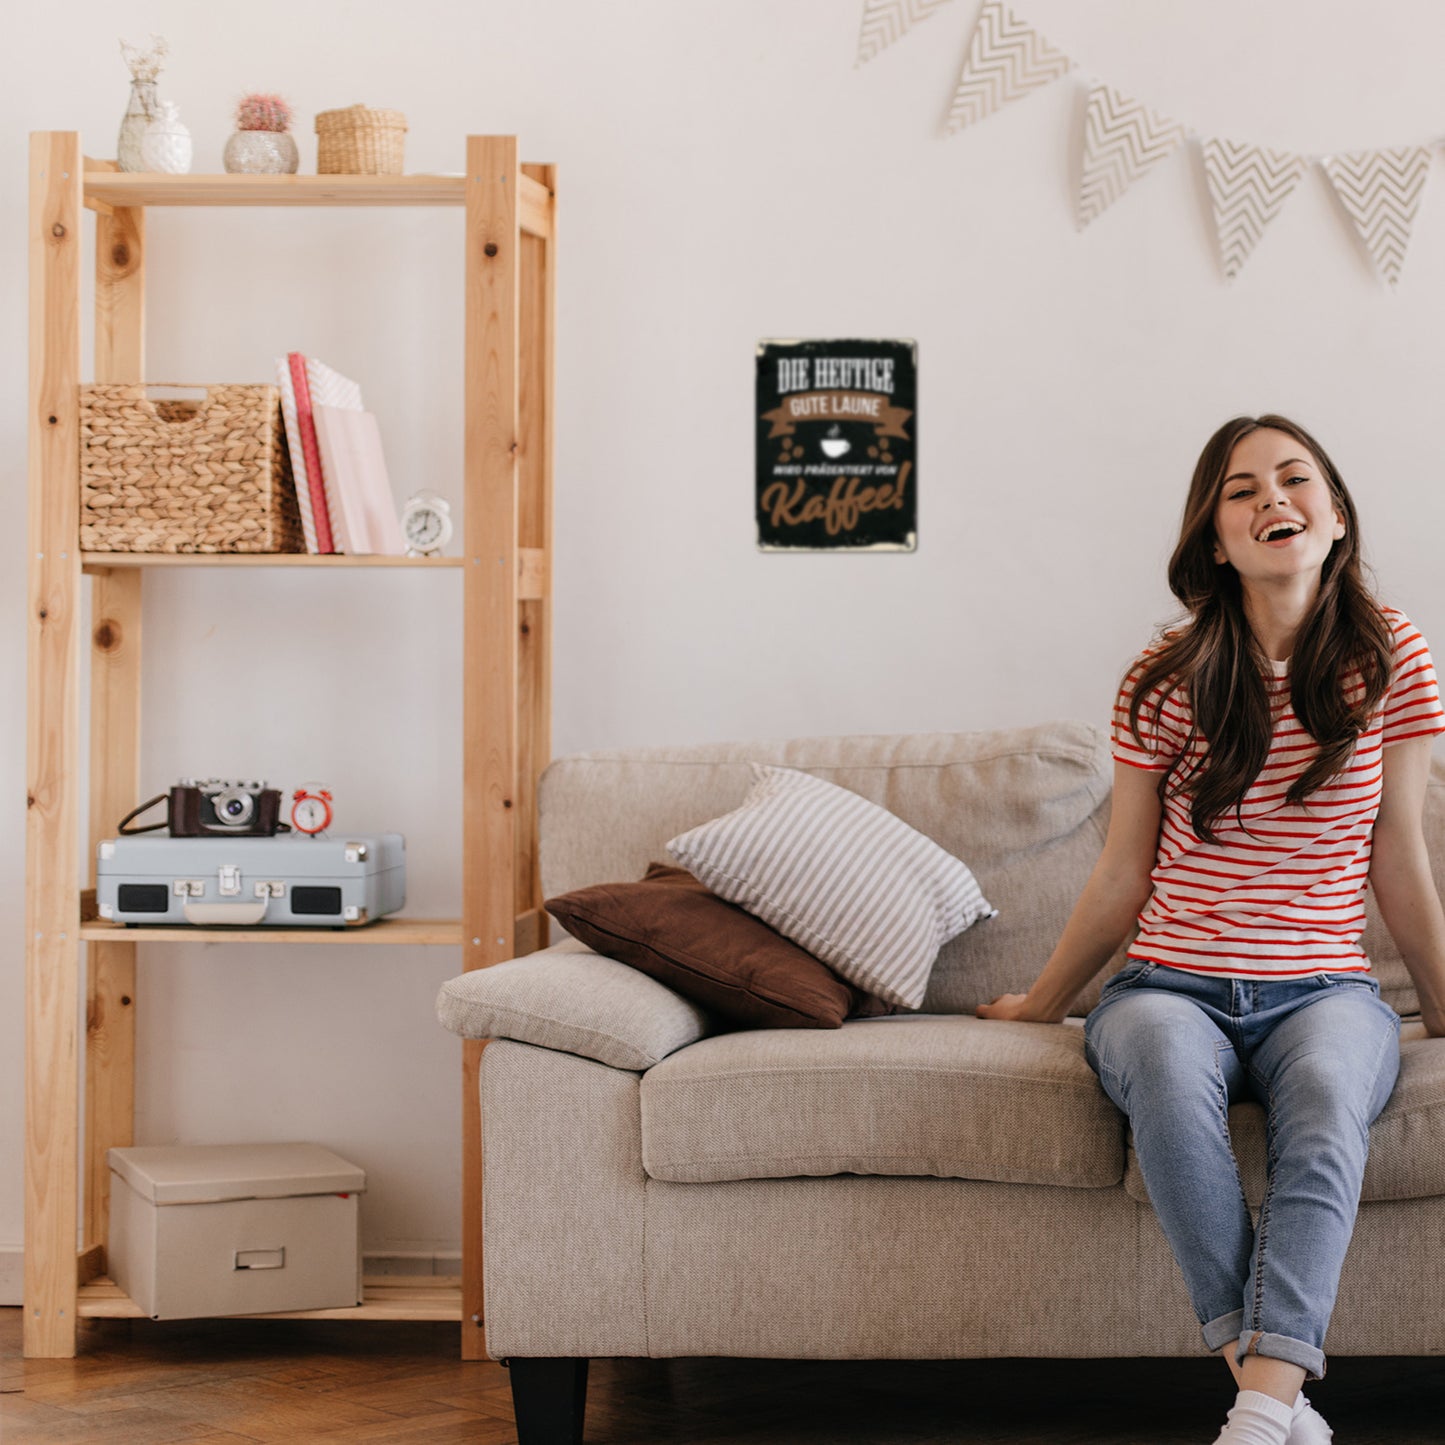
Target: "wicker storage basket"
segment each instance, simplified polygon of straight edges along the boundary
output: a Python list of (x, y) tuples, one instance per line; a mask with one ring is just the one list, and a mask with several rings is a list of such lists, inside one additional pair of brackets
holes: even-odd
[(315, 117), (315, 128), (318, 138), (318, 174), (402, 174), (404, 138), (407, 128), (405, 114), (395, 110), (370, 110), (358, 104), (346, 108), (318, 113)]
[(302, 552), (305, 547), (276, 386), (243, 384), (207, 386), (205, 400), (150, 400), (144, 384), (96, 384), (80, 387), (81, 497), (80, 543), (83, 551), (191, 553)]

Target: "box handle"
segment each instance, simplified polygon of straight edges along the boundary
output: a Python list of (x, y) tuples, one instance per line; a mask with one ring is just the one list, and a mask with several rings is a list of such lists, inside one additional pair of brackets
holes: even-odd
[[(181, 383), (157, 383), (140, 383), (143, 394), (137, 398), (137, 406), (159, 424), (173, 429), (196, 428), (204, 423), (211, 400), (212, 386)], [(192, 412), (180, 415), (163, 415), (160, 408), (167, 403), (185, 403), (195, 408)], [(161, 391), (172, 393), (192, 393), (192, 395), (170, 395), (158, 397), (154, 394)]]
[(238, 1250), (234, 1252), (233, 1270), (274, 1269), (285, 1268), (285, 1248), (281, 1247), (273, 1249)]
[(270, 898), (254, 903), (186, 903), (183, 907), (184, 915), (188, 923), (195, 925), (229, 925), (254, 926), (264, 922)]

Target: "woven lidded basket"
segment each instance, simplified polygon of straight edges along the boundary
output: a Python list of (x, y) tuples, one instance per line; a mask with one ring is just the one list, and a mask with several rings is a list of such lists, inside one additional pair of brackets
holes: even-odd
[(276, 385), (242, 384), (206, 386), (204, 400), (151, 400), (145, 384), (99, 384), (80, 387), (81, 547), (83, 551), (190, 553), (303, 552), (305, 546)]
[(404, 137), (407, 129), (405, 114), (395, 110), (372, 110), (357, 104), (347, 108), (321, 112), (315, 115), (315, 128), (318, 138), (318, 174), (402, 174)]

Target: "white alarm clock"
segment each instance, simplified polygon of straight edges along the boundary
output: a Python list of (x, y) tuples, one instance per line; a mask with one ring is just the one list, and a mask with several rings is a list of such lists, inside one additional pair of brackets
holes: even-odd
[(291, 820), (296, 831), (310, 836), (324, 832), (330, 825), (333, 818), (331, 793), (313, 782), (301, 786), (295, 791), (291, 812)]
[(449, 504), (445, 499), (430, 491), (420, 491), (406, 502), (401, 521), (408, 556), (434, 556), (439, 554), (454, 533)]

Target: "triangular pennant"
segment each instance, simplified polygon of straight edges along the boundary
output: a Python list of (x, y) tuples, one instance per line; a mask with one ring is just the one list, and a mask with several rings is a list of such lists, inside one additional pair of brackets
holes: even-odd
[(1104, 83), (1095, 82), (1091, 87), (1085, 125), (1085, 142), (1079, 203), (1079, 226), (1084, 227), (1113, 203), (1136, 179), (1168, 157), (1184, 140), (1188, 132), (1183, 125), (1163, 117)]
[(913, 25), (938, 9), (946, 0), (865, 0), (860, 32), (857, 65), (865, 63), (902, 36)]
[(1419, 146), (1323, 157), (1322, 166), (1386, 282), (1393, 288), (1398, 282), (1429, 169), (1430, 147)]
[(1248, 144), (1212, 138), (1203, 140), (1204, 163), (1217, 231), (1221, 260), (1227, 280), (1236, 276), (1266, 228), (1278, 214), (1306, 171), (1304, 158)]
[(1007, 103), (1064, 75), (1073, 64), (1068, 57), (1051, 45), (1026, 22), (1018, 20), (1001, 0), (985, 0), (950, 108), (946, 129), (951, 133), (989, 115)]

